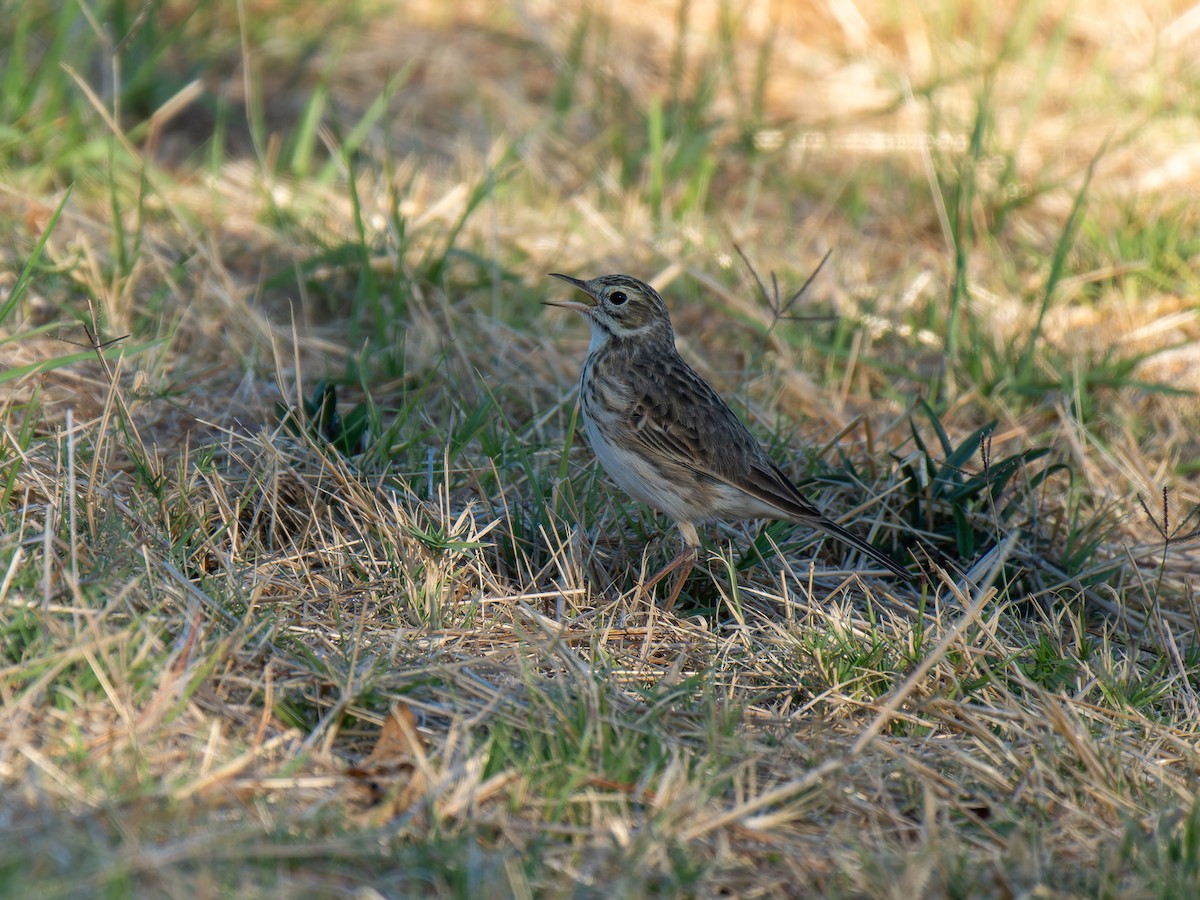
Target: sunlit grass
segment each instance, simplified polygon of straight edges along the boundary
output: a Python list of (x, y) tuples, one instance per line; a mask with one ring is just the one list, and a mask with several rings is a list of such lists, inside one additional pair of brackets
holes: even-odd
[[(1198, 377), (1193, 144), (1197, 87), (1182, 20), (1151, 3), (1136, 22), (1114, 6), (1066, 16), (1037, 5), (862, 7), (862, 22), (798, 4), (454, 7), (423, 2), (358, 4), (335, 15), (258, 3), (192, 8), (171, 1), (143, 6), (18, 3), (0, 19), (0, 362), (0, 811), (11, 839), (0, 850), (0, 886), (9, 895), (434, 893), (460, 895), (1016, 895), (1193, 896), (1200, 881), (1197, 564)], [(813, 500), (883, 548), (921, 561), (929, 577), (911, 584), (856, 575), (843, 548), (781, 523), (718, 523), (705, 530), (700, 565), (671, 615), (641, 585), (676, 550), (674, 528), (609, 485), (579, 434), (574, 385), (588, 338), (578, 323), (543, 312), (552, 272), (630, 272), (663, 288), (684, 354), (720, 389)], [(416, 733), (382, 739), (395, 710), (414, 715)]]

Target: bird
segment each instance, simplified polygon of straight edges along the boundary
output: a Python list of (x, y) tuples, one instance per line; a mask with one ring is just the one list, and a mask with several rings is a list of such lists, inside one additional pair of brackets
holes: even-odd
[(695, 563), (699, 544), (698, 526), (713, 520), (774, 519), (814, 527), (856, 548), (893, 574), (906, 579), (913, 576), (899, 562), (827, 517), (797, 488), (723, 399), (678, 353), (668, 309), (658, 292), (646, 282), (625, 274), (609, 274), (586, 280), (558, 273), (548, 273), (582, 291), (587, 300), (545, 300), (543, 304), (581, 312), (590, 327), (590, 345), (580, 373), (578, 397), (583, 424), (591, 448), (610, 478), (630, 496), (673, 519), (682, 537), (683, 547), (645, 586), (651, 588), (673, 571), (677, 574), (664, 608), (670, 611)]

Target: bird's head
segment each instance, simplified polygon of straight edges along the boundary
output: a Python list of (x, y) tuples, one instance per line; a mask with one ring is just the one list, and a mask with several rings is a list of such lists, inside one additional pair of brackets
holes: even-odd
[(627, 275), (615, 274), (584, 280), (557, 273), (550, 273), (555, 277), (567, 282), (583, 292), (591, 301), (544, 300), (545, 304), (575, 310), (587, 317), (593, 329), (593, 337), (604, 340), (637, 336), (640, 340), (667, 341), (673, 346), (673, 334), (667, 309), (661, 297), (649, 284)]

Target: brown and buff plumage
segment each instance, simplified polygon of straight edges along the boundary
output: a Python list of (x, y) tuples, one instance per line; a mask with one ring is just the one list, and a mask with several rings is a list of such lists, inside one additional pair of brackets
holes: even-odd
[(629, 275), (607, 275), (586, 281), (553, 273), (585, 293), (593, 302), (547, 301), (552, 305), (580, 311), (590, 323), (592, 339), (580, 376), (580, 406), (588, 440), (609, 476), (633, 497), (675, 520), (684, 539), (684, 550), (651, 581), (655, 583), (671, 571), (678, 570), (666, 607), (670, 609), (693, 565), (699, 540), (697, 524), (716, 519), (772, 518), (815, 527), (855, 547), (897, 576), (911, 577), (898, 562), (825, 516), (791, 483), (728, 405), (678, 354), (667, 308), (654, 288)]

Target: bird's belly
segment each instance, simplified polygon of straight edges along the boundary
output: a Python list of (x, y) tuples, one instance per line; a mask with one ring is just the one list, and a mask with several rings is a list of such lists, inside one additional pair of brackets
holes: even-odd
[(699, 522), (710, 518), (707, 488), (698, 482), (693, 473), (678, 467), (680, 471), (668, 474), (637, 452), (626, 449), (610, 441), (589, 417), (583, 421), (590, 445), (605, 471), (616, 484), (635, 499), (669, 516), (677, 522)]

